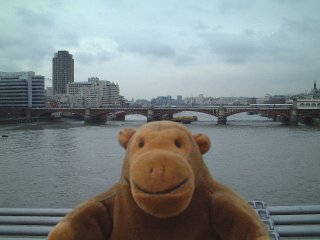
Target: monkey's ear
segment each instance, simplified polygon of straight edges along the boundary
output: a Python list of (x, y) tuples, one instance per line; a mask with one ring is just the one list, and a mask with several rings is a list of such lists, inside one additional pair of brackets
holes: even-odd
[(125, 128), (121, 130), (118, 135), (118, 139), (121, 146), (125, 149), (126, 149), (129, 142), (129, 141), (133, 135), (136, 131), (136, 129), (134, 128)]
[(201, 153), (201, 154), (205, 154), (210, 148), (211, 144), (209, 137), (207, 135), (199, 133), (200, 134), (197, 134), (193, 135), (194, 138), (198, 146)]

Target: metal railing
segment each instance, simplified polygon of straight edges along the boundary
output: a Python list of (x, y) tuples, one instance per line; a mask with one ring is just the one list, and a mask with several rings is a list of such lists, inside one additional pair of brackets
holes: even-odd
[[(269, 230), (270, 236), (272, 240), (285, 239), (320, 239), (320, 205), (304, 206), (273, 206), (267, 207), (263, 201), (250, 201), (249, 203), (255, 210)], [(24, 239), (45, 239), (50, 230), (72, 209), (36, 208), (0, 208), (0, 240), (5, 239), (19, 240)]]
[(269, 231), (272, 240), (276, 240), (285, 238), (288, 239), (320, 239), (320, 205), (292, 206), (273, 206), (267, 207), (263, 201), (250, 201), (249, 203), (255, 210), (267, 227)]

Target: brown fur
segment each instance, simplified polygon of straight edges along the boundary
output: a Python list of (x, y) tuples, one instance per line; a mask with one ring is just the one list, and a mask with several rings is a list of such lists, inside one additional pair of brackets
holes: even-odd
[(190, 239), (237, 240), (268, 240), (267, 233), (258, 216), (240, 196), (225, 186), (213, 180), (202, 158), (202, 154), (206, 153), (210, 147), (210, 140), (205, 134), (192, 135), (183, 125), (170, 122), (163, 121), (146, 124), (139, 129), (128, 128), (123, 130), (119, 133), (119, 142), (126, 150), (121, 180), (114, 187), (77, 207), (62, 220), (49, 235), (48, 240), (88, 240), (127, 239), (139, 240), (148, 239), (169, 239), (186, 240)]

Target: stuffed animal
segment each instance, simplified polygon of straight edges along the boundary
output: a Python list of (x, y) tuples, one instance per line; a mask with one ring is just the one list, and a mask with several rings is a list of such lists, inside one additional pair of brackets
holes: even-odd
[(118, 136), (121, 146), (126, 150), (121, 177), (120, 181), (107, 191), (80, 205), (64, 217), (51, 232), (48, 237), (49, 240), (105, 240), (109, 239), (126, 240), (148, 240), (167, 239), (186, 240), (190, 239), (205, 240), (269, 240), (265, 227), (249, 204), (233, 191), (212, 178), (201, 156), (210, 149), (210, 139), (204, 134), (192, 135), (190, 131), (181, 124), (167, 121), (159, 121), (146, 124), (138, 129), (128, 128), (122, 130)]

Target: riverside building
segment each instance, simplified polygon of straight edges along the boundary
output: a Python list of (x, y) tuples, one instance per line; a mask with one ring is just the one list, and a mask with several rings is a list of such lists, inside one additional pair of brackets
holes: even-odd
[[(78, 107), (89, 107), (93, 108), (120, 105), (119, 85), (116, 83), (104, 80), (100, 80), (96, 77), (92, 77), (88, 79), (88, 82), (73, 82), (67, 84), (67, 93), (72, 96), (77, 97), (76, 102), (69, 104)], [(84, 99), (81, 102), (80, 99)]]
[(64, 51), (59, 51), (54, 55), (52, 69), (53, 90), (53, 94), (66, 94), (67, 92), (67, 84), (71, 82), (74, 82), (74, 60), (72, 55), (67, 51), (63, 50)]
[(37, 75), (32, 71), (25, 72), (0, 72), (0, 107), (44, 107), (45, 103), (44, 76)]

